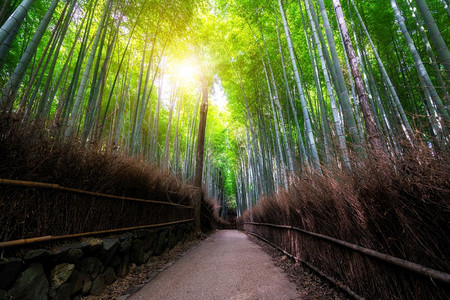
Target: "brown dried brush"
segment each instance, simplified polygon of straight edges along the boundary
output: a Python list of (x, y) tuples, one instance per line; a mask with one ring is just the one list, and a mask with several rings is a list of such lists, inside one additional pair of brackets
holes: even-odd
[[(138, 158), (132, 158), (112, 150), (92, 147), (83, 147), (76, 141), (68, 141), (60, 142), (48, 132), (35, 125), (22, 123), (19, 117), (13, 115), (0, 117), (0, 178), (51, 183), (87, 191), (189, 205), (192, 205), (190, 187), (164, 172)], [(90, 196), (74, 195), (65, 192), (40, 189), (27, 189), (19, 187), (0, 186), (0, 241), (53, 234), (57, 235), (151, 224), (192, 218), (192, 209), (175, 209), (170, 206), (96, 198)]]
[[(369, 160), (355, 164), (352, 170), (329, 169), (320, 174), (304, 174), (295, 178), (287, 192), (283, 190), (272, 196), (262, 198), (257, 206), (244, 214), (244, 221), (290, 225), (336, 238), (445, 272), (450, 273), (450, 165), (448, 155), (444, 154), (437, 155), (424, 146), (406, 150), (402, 155), (394, 158), (390, 167), (381, 170), (376, 162)], [(387, 299), (448, 298), (450, 291), (448, 287), (425, 277), (413, 274), (313, 238), (289, 231), (258, 226), (248, 226), (247, 228), (282, 246), (295, 255), (316, 265), (328, 274), (343, 282), (365, 297)]]

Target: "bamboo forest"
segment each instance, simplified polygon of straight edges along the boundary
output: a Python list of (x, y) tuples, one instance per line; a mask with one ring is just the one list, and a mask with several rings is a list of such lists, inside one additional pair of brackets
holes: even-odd
[[(298, 268), (306, 268), (327, 283), (325, 288), (315, 286), (298, 299), (448, 299), (450, 294), (450, 0), (0, 0), (0, 299), (78, 299), (89, 295), (103, 299), (113, 299), (128, 294), (115, 288), (130, 274), (146, 274), (165, 254), (191, 243), (198, 243), (244, 233), (254, 243), (280, 250), (295, 278), (293, 292), (307, 285)], [(274, 287), (258, 294), (256, 286), (268, 286), (255, 280), (247, 297), (219, 284), (220, 294), (182, 294), (153, 294), (143, 287), (129, 299), (297, 299), (284, 288)], [(65, 252), (66, 247), (83, 250), (78, 258)], [(245, 249), (234, 253), (227, 263), (245, 255)], [(92, 255), (103, 266), (92, 272)], [(95, 256), (92, 239), (103, 241)], [(238, 264), (232, 268), (241, 273), (247, 266)], [(61, 246), (77, 242), (92, 247)], [(216, 277), (204, 271), (205, 281)], [(255, 265), (254, 276), (264, 277)], [(156, 284), (166, 271), (148, 284)], [(26, 280), (37, 284), (27, 288)], [(253, 282), (242, 278), (239, 284)]]

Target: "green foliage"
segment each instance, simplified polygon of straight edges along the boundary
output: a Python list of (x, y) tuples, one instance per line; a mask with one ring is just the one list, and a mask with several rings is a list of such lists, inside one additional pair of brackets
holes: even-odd
[[(95, 8), (92, 1), (78, 0), (66, 32), (63, 37), (56, 21), (63, 14), (66, 1), (61, 1), (20, 86), (14, 108), (32, 120), (42, 100), (48, 107), (45, 118), (49, 129), (61, 139), (69, 118), (74, 118), (77, 136), (83, 129), (85, 119), (94, 119), (92, 133), (81, 143), (94, 143), (114, 147), (140, 156), (163, 167), (167, 164), (170, 171), (188, 181), (192, 179), (194, 167), (201, 77), (206, 77), (212, 98), (217, 94), (216, 87), (222, 86), (228, 103), (225, 107), (210, 102), (207, 127), (207, 168), (223, 175), (223, 186), (212, 185), (208, 188), (214, 192), (222, 188), (232, 207), (232, 200), (239, 198), (239, 188), (235, 183), (246, 177), (248, 194), (267, 193), (277, 189), (284, 166), (276, 163), (287, 159), (287, 149), (291, 149), (297, 161), (301, 156), (296, 136), (305, 136), (305, 129), (299, 97), (277, 0), (215, 0), (205, 1), (183, 0), (113, 0), (104, 28), (98, 30), (104, 38), (103, 46), (95, 50), (92, 69), (89, 73), (79, 112), (72, 112), (74, 98), (80, 89), (80, 78), (87, 65), (87, 61), (103, 12), (108, 9), (106, 0), (97, 0)], [(377, 49), (409, 118), (413, 115), (423, 136), (433, 135), (423, 94), (412, 57), (397, 26), (391, 7), (382, 1), (361, 0), (355, 2)], [(339, 160), (334, 128), (326, 128), (322, 115), (333, 124), (331, 105), (304, 3), (300, 1), (282, 1), (284, 8), (312, 124), (315, 142), (322, 162)], [(356, 35), (364, 56), (366, 83), (374, 97), (377, 91), (394, 133), (386, 138), (393, 145), (402, 131), (372, 51), (348, 1), (341, 0), (347, 22), (353, 21), (355, 26), (349, 26), (351, 38)], [(35, 0), (0, 67), (0, 88), (5, 86), (50, 4), (51, 0)], [(325, 4), (347, 87), (351, 93), (351, 79), (346, 69), (345, 52), (341, 43), (331, 0), (326, 0)], [(438, 0), (428, 4), (446, 42), (450, 40), (447, 14)], [(427, 53), (418, 36), (417, 28), (406, 2), (400, 1), (401, 9), (421, 56), (425, 57)], [(270, 60), (274, 81), (269, 83), (270, 89), (277, 88), (281, 108), (271, 111), (269, 90), (263, 63), (267, 66)], [(275, 132), (283, 132), (276, 124), (283, 114), (288, 136), (280, 138), (283, 153), (277, 152)], [(186, 62), (198, 67), (188, 78), (177, 77), (180, 67)], [(166, 131), (169, 127), (170, 162), (164, 162)], [(54, 97), (48, 100), (43, 98), (43, 89), (47, 82)], [(324, 128), (331, 132), (331, 144), (325, 147)], [(320, 29), (325, 33), (316, 1), (312, 1), (319, 16)], [(62, 42), (57, 58), (53, 49), (60, 38)], [(427, 63), (433, 84), (438, 85), (438, 80)], [(170, 101), (176, 103), (169, 126)], [(20, 1), (12, 1), (13, 5), (6, 10), (10, 15)], [(37, 97), (21, 98), (27, 89)], [(319, 104), (318, 89), (324, 96), (323, 108)], [(97, 86), (100, 90), (94, 100), (91, 91)], [(300, 133), (293, 120), (298, 113)], [(53, 58), (57, 63), (54, 71), (49, 69)], [(374, 108), (379, 119), (384, 122), (379, 108)], [(289, 94), (293, 97), (295, 109), (290, 107)], [(306, 154), (311, 156), (311, 146), (306, 144)], [(279, 39), (285, 63), (281, 63)], [(98, 78), (103, 66), (105, 78)], [(298, 171), (305, 167), (303, 162), (298, 164)], [(318, 64), (316, 71), (311, 62)], [(288, 76), (285, 83), (284, 70)], [(142, 95), (147, 84), (146, 95)]]

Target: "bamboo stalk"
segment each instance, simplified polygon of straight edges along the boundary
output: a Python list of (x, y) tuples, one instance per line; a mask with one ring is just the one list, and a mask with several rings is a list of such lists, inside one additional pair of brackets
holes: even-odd
[(23, 245), (27, 245), (35, 243), (42, 242), (65, 239), (82, 237), (87, 236), (108, 234), (109, 233), (114, 233), (126, 231), (130, 231), (139, 229), (143, 229), (161, 227), (178, 224), (192, 222), (195, 220), (191, 218), (191, 219), (182, 220), (164, 223), (155, 224), (138, 226), (107, 230), (95, 231), (83, 233), (70, 234), (66, 235), (57, 236), (47, 235), (49, 236), (36, 237), (25, 239), (14, 240), (10, 241), (0, 242), (0, 248), (4, 248)]
[(385, 262), (422, 275), (427, 276), (445, 283), (450, 284), (450, 274), (444, 272), (429, 268), (413, 262), (408, 261), (386, 254), (354, 244), (321, 234), (316, 233), (304, 230), (296, 227), (285, 225), (278, 225), (267, 223), (245, 222), (243, 224), (257, 225), (278, 228), (293, 230), (311, 236), (328, 241), (333, 243), (366, 255), (372, 257), (376, 258)]
[(69, 192), (100, 197), (128, 201), (140, 202), (156, 204), (167, 205), (190, 209), (194, 207), (185, 205), (174, 203), (152, 200), (149, 200), (137, 198), (113, 195), (94, 192), (86, 191), (78, 189), (64, 187), (57, 184), (44, 183), (40, 182), (25, 181), (5, 179), (0, 179), (0, 185), (17, 186), (32, 188), (44, 188), (49, 189)]

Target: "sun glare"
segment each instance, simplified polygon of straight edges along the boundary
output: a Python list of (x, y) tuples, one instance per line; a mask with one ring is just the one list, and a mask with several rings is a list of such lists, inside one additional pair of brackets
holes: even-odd
[(180, 62), (177, 66), (176, 64), (175, 69), (176, 76), (180, 81), (189, 82), (196, 80), (199, 75), (200, 71), (197, 65), (192, 62), (192, 61), (188, 60)]

